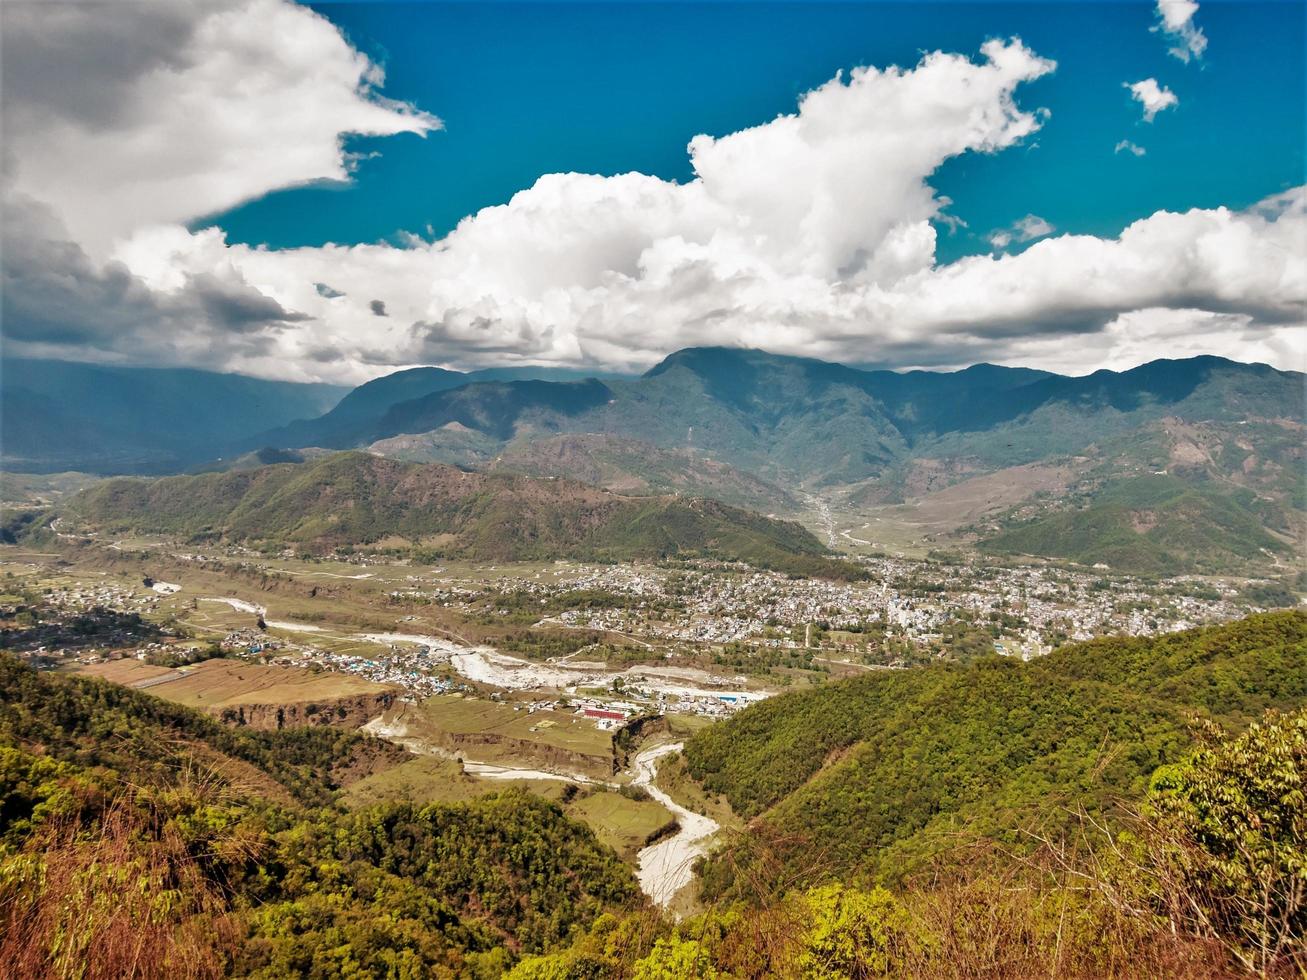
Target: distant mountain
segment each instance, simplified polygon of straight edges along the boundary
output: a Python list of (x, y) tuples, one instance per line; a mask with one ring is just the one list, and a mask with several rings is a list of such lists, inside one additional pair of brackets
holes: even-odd
[(59, 512), (86, 526), (119, 530), (129, 529), (320, 551), (381, 544), (388, 549), (409, 548), (429, 555), (495, 560), (570, 558), (611, 560), (698, 557), (743, 561), (792, 573), (848, 577), (859, 574), (855, 567), (827, 557), (826, 549), (801, 525), (771, 519), (712, 500), (662, 496), (628, 497), (565, 480), (531, 478), (505, 473), (470, 473), (448, 466), (410, 464), (359, 453), (339, 453), (308, 462), (153, 480), (121, 478), (102, 482), (68, 499)]
[(437, 393), (472, 384), (489, 382), (528, 381), (569, 382), (585, 377), (581, 371), (541, 367), (499, 368), (462, 372), (433, 367), (420, 367), (393, 373), (366, 383), (352, 390), (329, 412), (316, 418), (305, 418), (280, 428), (261, 431), (247, 440), (246, 449), (268, 446), (299, 448), (314, 446), (330, 448), (353, 448), (375, 439), (378, 428), (392, 407)]
[[(31, 467), (154, 472), (183, 469), (220, 457), (249, 466), (280, 450), (361, 448), (401, 459), (583, 479), (624, 493), (701, 495), (770, 512), (795, 514), (817, 503), (851, 515), (914, 501), (984, 475), (1010, 473), (1012, 486), (997, 495), (983, 525), (933, 524), (961, 541), (983, 539), (996, 548), (1112, 564), (1103, 548), (1080, 547), (1105, 522), (1116, 522), (1111, 552), (1123, 570), (1207, 570), (1258, 562), (1292, 544), (1307, 525), (1307, 483), (1303, 482), (1304, 374), (1203, 356), (1075, 377), (983, 364), (954, 372), (866, 370), (810, 359), (728, 347), (676, 351), (640, 378), (575, 378), (575, 373), (525, 367), (464, 374), (431, 367), (399, 372), (358, 387), (319, 417), (257, 431), (276, 411), (254, 411), (260, 400), (231, 394), (174, 390), (178, 404), (90, 396), (71, 420), (57, 385), (5, 387), (6, 460), (24, 456)], [(1162, 473), (1188, 483), (1183, 510), (1151, 516), (1106, 500), (1094, 510), (1095, 496), (1126, 480)], [(1066, 494), (1020, 492), (1034, 463), (1067, 473)], [(1122, 534), (1125, 516), (1137, 538)]]
[(130, 368), (54, 361), (5, 358), (0, 363), (0, 442), (4, 468), (12, 472), (52, 472), (75, 470), (104, 473), (169, 472), (220, 453), (220, 447), (274, 425), (321, 413), (332, 407), (348, 389), (332, 385), (288, 383), (187, 369)]
[[(1125, 372), (1100, 371), (1081, 379), (985, 364), (954, 372), (866, 371), (826, 362), (741, 349), (696, 348), (675, 352), (640, 378), (557, 382), (534, 380), (458, 384), (443, 375), (423, 382), (435, 389), (418, 396), (385, 403), (415, 390), (404, 374), (373, 383), (360, 412), (339, 410), (309, 424), (317, 444), (342, 448), (434, 432), (452, 425), (485, 438), (480, 448), (490, 452), (511, 442), (574, 433), (613, 435), (672, 450), (690, 449), (789, 488), (849, 485), (895, 476), (912, 458), (968, 457), (980, 468), (995, 469), (1080, 451), (1092, 443), (1169, 415), (1193, 421), (1300, 417), (1303, 375), (1209, 357), (1154, 362)], [(300, 426), (295, 444), (304, 446), (309, 429)], [(444, 440), (434, 439), (428, 451), (437, 452)], [(450, 449), (462, 453), (466, 438)]]

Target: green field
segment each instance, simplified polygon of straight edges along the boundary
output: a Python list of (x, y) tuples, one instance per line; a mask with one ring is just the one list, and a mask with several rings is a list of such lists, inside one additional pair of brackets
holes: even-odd
[(436, 755), (421, 755), (348, 786), (340, 798), (347, 807), (355, 809), (398, 801), (408, 801), (419, 805), (459, 803), (515, 786), (535, 795), (562, 803), (567, 815), (588, 825), (602, 843), (610, 847), (626, 860), (632, 860), (651, 837), (669, 826), (673, 818), (663, 806), (649, 799), (637, 800), (618, 792), (598, 787), (578, 788), (562, 780), (509, 780), (482, 778), (466, 773), (459, 761)]
[(502, 702), (469, 698), (454, 694), (434, 696), (419, 706), (423, 717), (433, 728), (456, 735), (496, 735), (511, 739), (519, 739), (590, 756), (611, 758), (613, 749), (612, 734), (596, 728), (593, 722), (572, 713), (540, 710), (533, 712), (527, 711), (527, 702)]
[(612, 791), (595, 790), (579, 796), (570, 802), (565, 808), (568, 815), (589, 825), (601, 842), (611, 847), (625, 859), (633, 860), (638, 852), (654, 835), (668, 827), (673, 819), (668, 810), (653, 800), (636, 800)]

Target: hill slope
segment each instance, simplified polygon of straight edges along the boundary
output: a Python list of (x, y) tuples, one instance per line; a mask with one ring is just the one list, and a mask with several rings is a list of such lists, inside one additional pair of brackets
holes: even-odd
[(1083, 564), (1105, 564), (1117, 570), (1139, 574), (1177, 574), (1184, 571), (1219, 572), (1265, 560), (1267, 554), (1289, 555), (1292, 546), (1266, 531), (1266, 505), (1250, 490), (1225, 490), (1209, 482), (1188, 482), (1170, 476), (1156, 475), (1109, 482), (1081, 508), (1060, 510), (1016, 525), (981, 542), (983, 548), (996, 552), (1039, 555), (1067, 559)]
[[(968, 665), (876, 673), (769, 700), (697, 735), (685, 748), (689, 769), (710, 793), (724, 793), (738, 813), (756, 819), (752, 829), (758, 841), (777, 841), (770, 876), (810, 873), (893, 879), (918, 867), (929, 853), (944, 848), (963, 830), (1020, 843), (1018, 828), (1067, 820), (1066, 806), (1104, 811), (1119, 797), (1138, 795), (1150, 771), (1177, 758), (1188, 744), (1186, 717), (1193, 712), (1244, 725), (1265, 708), (1307, 705), (1307, 614), (1292, 612), (1255, 616), (1241, 622), (1154, 638), (1109, 639), (1076, 645), (1027, 664), (994, 658)], [(732, 851), (711, 865), (707, 881), (718, 891), (734, 888), (736, 859), (747, 869), (749, 860)]]
[(581, 372), (540, 367), (502, 368), (463, 372), (433, 367), (421, 367), (396, 372), (363, 384), (352, 390), (329, 411), (316, 417), (305, 416), (280, 428), (269, 428), (247, 438), (242, 448), (254, 449), (266, 446), (293, 448), (317, 447), (334, 448), (352, 448), (364, 444), (392, 406), (470, 384), (527, 380), (571, 381), (582, 377)]
[(96, 964), (87, 976), (498, 976), (524, 951), (545, 951), (604, 914), (644, 905), (629, 870), (582, 825), (569, 820), (557, 805), (513, 791), (451, 805), (385, 804), (347, 815), (331, 806), (336, 770), (348, 770), (352, 754), (402, 752), (353, 733), (320, 729), (257, 733), (223, 728), (199, 713), (108, 683), (37, 672), (0, 653), (0, 972), (15, 976), (64, 976), (70, 964)]
[(469, 473), (448, 466), (408, 464), (357, 453), (341, 453), (310, 462), (156, 480), (118, 479), (96, 485), (68, 500), (62, 512), (89, 525), (320, 549), (376, 544), (422, 548), (434, 554), (498, 560), (564, 557), (614, 559), (698, 556), (743, 561), (802, 574), (851, 575), (857, 570), (824, 557), (825, 549), (800, 525), (778, 521), (710, 500), (669, 497), (626, 497), (568, 481), (535, 479), (504, 473)]

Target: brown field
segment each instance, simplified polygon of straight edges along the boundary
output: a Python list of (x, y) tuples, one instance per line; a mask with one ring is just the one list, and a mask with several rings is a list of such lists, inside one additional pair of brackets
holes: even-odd
[[(142, 687), (150, 693), (174, 702), (201, 709), (253, 704), (294, 704), (317, 701), (327, 701), (360, 694), (380, 694), (391, 688), (353, 675), (328, 672), (317, 673), (298, 668), (258, 665), (236, 660), (217, 659), (174, 670), (152, 666), (136, 660), (125, 659), (76, 667), (75, 672), (99, 677), (132, 687)], [(177, 679), (161, 682), (157, 679), (174, 673)]]
[(973, 477), (899, 504), (856, 508), (835, 514), (836, 544), (842, 550), (856, 552), (873, 550), (923, 553), (932, 547), (954, 543), (952, 536), (958, 529), (1001, 512), (1041, 492), (1055, 492), (1068, 486), (1080, 472), (1080, 467), (1073, 464), (1055, 465), (1027, 464)]

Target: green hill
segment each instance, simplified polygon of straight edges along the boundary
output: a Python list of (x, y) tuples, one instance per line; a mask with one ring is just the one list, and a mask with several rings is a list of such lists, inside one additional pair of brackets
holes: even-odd
[[(752, 819), (751, 840), (711, 861), (705, 874), (711, 891), (737, 891), (744, 880), (760, 877), (772, 882), (827, 876), (848, 880), (897, 879), (967, 835), (993, 836), (1019, 847), (1019, 828), (1044, 825), (1060, 829), (1073, 807), (1109, 812), (1118, 798), (1138, 796), (1155, 767), (1178, 759), (1190, 744), (1186, 719), (1196, 714), (1243, 726), (1265, 708), (1307, 705), (1307, 614), (1290, 612), (1255, 616), (1237, 623), (1158, 637), (1108, 639), (1075, 645), (1028, 664), (994, 657), (965, 666), (941, 665), (917, 670), (881, 672), (771, 699), (697, 735), (685, 746), (689, 770), (709, 793), (724, 794), (738, 813)], [(759, 843), (772, 851), (763, 864), (751, 863)]]
[(1161, 474), (1110, 481), (1082, 506), (1057, 511), (1015, 525), (980, 542), (983, 548), (995, 552), (1048, 556), (1088, 564), (1103, 563), (1119, 571), (1140, 574), (1167, 575), (1185, 572), (1221, 572), (1266, 562), (1266, 553), (1288, 555), (1292, 547), (1266, 530), (1267, 523), (1283, 524), (1283, 519), (1267, 512), (1267, 503), (1250, 490), (1220, 486), (1206, 481), (1192, 482)]
[(342, 453), (309, 462), (155, 480), (117, 479), (95, 485), (68, 501), (62, 513), (92, 527), (155, 532), (317, 550), (364, 546), (417, 549), (433, 555), (495, 560), (571, 558), (616, 560), (700, 557), (741, 561), (794, 573), (847, 577), (859, 574), (855, 567), (828, 558), (822, 545), (798, 524), (774, 520), (712, 500), (661, 496), (626, 497), (568, 481), (530, 478), (506, 473), (468, 473), (449, 466), (409, 464), (358, 453)]

